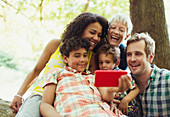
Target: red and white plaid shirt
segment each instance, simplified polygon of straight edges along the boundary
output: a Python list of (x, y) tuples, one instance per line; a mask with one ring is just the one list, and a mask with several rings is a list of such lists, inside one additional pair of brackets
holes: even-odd
[(116, 116), (111, 110), (110, 112), (110, 107), (106, 102), (102, 101), (102, 99), (100, 93), (96, 87), (94, 85), (94, 75), (90, 74), (90, 73), (88, 70), (85, 74), (85, 72), (78, 72), (74, 69), (65, 66), (64, 69), (59, 68), (55, 68), (53, 69), (43, 77), (47, 78), (46, 79), (44, 86), (50, 83), (53, 83), (57, 85), (56, 91), (56, 95), (54, 103), (54, 108), (61, 114), (59, 115), (68, 116), (79, 116), (77, 117), (84, 116), (98, 116), (105, 117), (112, 116), (110, 117)]

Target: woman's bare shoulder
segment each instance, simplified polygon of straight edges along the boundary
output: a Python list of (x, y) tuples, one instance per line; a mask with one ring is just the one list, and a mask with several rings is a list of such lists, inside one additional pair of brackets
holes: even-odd
[(46, 48), (49, 50), (50, 50), (51, 53), (54, 53), (55, 51), (59, 46), (61, 42), (61, 40), (59, 39), (53, 39), (47, 44)]

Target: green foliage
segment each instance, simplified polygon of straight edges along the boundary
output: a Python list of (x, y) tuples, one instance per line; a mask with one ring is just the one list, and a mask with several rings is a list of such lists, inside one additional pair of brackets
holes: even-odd
[[(4, 52), (7, 48), (9, 51), (15, 49), (15, 53), (16, 57), (23, 57), (30, 58), (34, 60), (38, 60), (41, 53), (45, 46), (50, 40), (55, 38), (59, 38), (67, 25), (76, 17), (83, 12), (92, 12), (103, 16), (109, 19), (116, 13), (122, 13), (129, 14), (129, 0), (89, 0), (89, 4), (87, 0), (8, 0), (8, 3), (0, 2), (0, 16), (5, 16), (0, 19), (0, 23), (1, 27), (0, 32), (3, 35), (0, 35), (1, 43), (6, 43), (0, 49)], [(8, 22), (2, 22), (6, 20)], [(21, 42), (18, 45), (17, 42)]]
[(13, 69), (15, 69), (16, 70), (17, 68), (16, 65), (17, 67), (16, 63), (13, 62), (13, 56), (10, 55), (2, 51), (0, 51), (0, 67), (3, 66)]

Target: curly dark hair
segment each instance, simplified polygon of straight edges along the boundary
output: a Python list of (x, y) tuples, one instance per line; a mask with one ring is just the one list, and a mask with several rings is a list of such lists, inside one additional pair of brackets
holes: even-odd
[(67, 56), (65, 57), (69, 57), (69, 53), (72, 51), (77, 50), (81, 48), (83, 48), (88, 51), (88, 50), (90, 46), (90, 41), (88, 39), (84, 38), (73, 37), (69, 39), (68, 39), (60, 46), (60, 50), (61, 54)]
[[(89, 24), (93, 23), (98, 22), (100, 23), (102, 27), (102, 30), (101, 43), (107, 34), (108, 24), (108, 23), (107, 19), (102, 16), (99, 15), (94, 13), (86, 12), (84, 13), (82, 13), (78, 16), (71, 22), (68, 24), (61, 37), (62, 41), (63, 42), (68, 39), (72, 38), (73, 37), (81, 37), (85, 29)], [(98, 49), (99, 48), (95, 48), (94, 50)]]
[(97, 67), (98, 70), (99, 68), (99, 54), (103, 53), (107, 55), (111, 54), (112, 56), (113, 62), (116, 63), (118, 61), (120, 61), (120, 50), (118, 46), (112, 46), (109, 44), (105, 44), (101, 46), (97, 51), (97, 52), (95, 56)]

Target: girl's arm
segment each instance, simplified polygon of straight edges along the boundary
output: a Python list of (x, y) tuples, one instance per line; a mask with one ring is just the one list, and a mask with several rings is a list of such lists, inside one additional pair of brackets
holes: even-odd
[(124, 113), (124, 114), (128, 115), (128, 106), (129, 102), (135, 98), (139, 93), (139, 91), (138, 87), (136, 87), (128, 93), (121, 101), (119, 104), (119, 105), (118, 109)]
[[(38, 62), (34, 68), (27, 76), (20, 88), (18, 92), (17, 91), (17, 95), (23, 96), (26, 91), (27, 91), (30, 86), (30, 85), (34, 79), (38, 76), (45, 66), (46, 64), (49, 60), (51, 56), (55, 51), (58, 47), (61, 41), (62, 40), (53, 40), (49, 42), (45, 48)], [(15, 113), (17, 113), (22, 103), (22, 101), (21, 97), (15, 96), (14, 97), (9, 107), (14, 110)]]
[(45, 86), (43, 94), (42, 99), (40, 106), (40, 111), (42, 116), (47, 117), (47, 116), (50, 117), (59, 117), (59, 115), (55, 109), (52, 105), (54, 101), (55, 96), (56, 84), (51, 84), (53, 83), (49, 84)]

